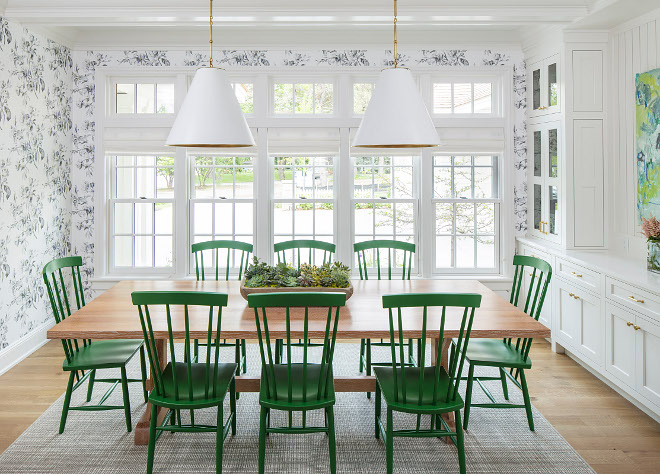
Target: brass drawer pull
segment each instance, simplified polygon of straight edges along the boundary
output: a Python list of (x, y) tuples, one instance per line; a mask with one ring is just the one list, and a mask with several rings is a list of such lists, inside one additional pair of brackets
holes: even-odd
[(635, 297), (631, 295), (632, 296), (628, 296), (629, 299), (637, 303), (639, 303), (643, 304), (644, 302), (644, 300), (640, 299), (636, 299)]
[(640, 326), (636, 325), (633, 326), (636, 331), (640, 329)]
[(584, 276), (581, 274), (577, 274), (577, 273), (573, 271), (574, 272), (571, 272), (573, 276), (574, 276), (578, 278), (582, 278)]
[(626, 322), (626, 325), (629, 327), (635, 325), (631, 322)]
[(573, 293), (569, 293), (569, 296), (573, 297), (575, 299), (579, 299), (579, 296), (578, 296)]

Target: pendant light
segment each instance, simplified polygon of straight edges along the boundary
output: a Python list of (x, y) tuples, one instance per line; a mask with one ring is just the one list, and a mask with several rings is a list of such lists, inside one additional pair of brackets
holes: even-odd
[(440, 142), (437, 132), (411, 73), (407, 68), (398, 67), (397, 48), (397, 0), (394, 0), (394, 67), (383, 70), (378, 79), (370, 101), (353, 142), (353, 147), (378, 148), (417, 148), (438, 146)]
[(228, 79), (226, 71), (220, 68), (213, 67), (213, 0), (210, 0), (210, 59), (208, 67), (203, 67), (197, 70), (171, 129), (166, 144), (171, 146), (192, 147), (247, 147), (256, 145), (237, 99)]

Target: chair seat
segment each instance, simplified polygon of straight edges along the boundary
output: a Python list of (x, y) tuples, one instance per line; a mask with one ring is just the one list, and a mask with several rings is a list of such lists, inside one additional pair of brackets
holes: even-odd
[[(215, 369), (215, 364), (211, 363), (207, 372), (205, 363), (192, 363), (190, 374), (191, 384), (189, 383), (188, 370), (186, 362), (175, 362), (176, 378), (176, 387), (174, 382), (172, 361), (165, 367), (162, 377), (164, 389), (164, 395), (158, 395), (154, 389), (149, 397), (149, 401), (157, 405), (174, 408), (189, 407), (196, 407), (201, 408), (205, 407), (216, 406), (223, 401), (237, 370), (238, 364), (234, 363), (217, 363), (217, 372), (215, 379), (217, 383), (215, 397), (213, 393), (213, 380)], [(190, 385), (192, 386), (192, 398), (190, 394)], [(208, 384), (208, 398), (206, 390)], [(178, 390), (178, 398), (176, 395)]]
[[(330, 367), (329, 385), (327, 391), (327, 397), (316, 398), (319, 392), (319, 382), (321, 375), (321, 365), (308, 363), (306, 377), (303, 379), (303, 364), (297, 363), (291, 363), (292, 394), (290, 402), (288, 391), (288, 364), (273, 364), (276, 394), (267, 394), (266, 372), (262, 369), (260, 397), (260, 404), (265, 407), (286, 410), (316, 409), (334, 405), (335, 397), (332, 368)], [(302, 395), (305, 390), (305, 397)]]
[[(458, 410), (463, 407), (463, 401), (458, 394), (455, 399), (447, 400), (447, 394), (450, 383), (449, 377), (444, 367), (439, 367), (439, 384), (434, 398), (434, 379), (436, 375), (436, 367), (421, 368), (417, 367), (409, 367), (405, 369), (406, 387), (406, 403), (403, 402), (403, 393), (402, 372), (401, 367), (397, 368), (397, 384), (395, 385), (393, 368), (389, 367), (375, 367), (374, 371), (377, 381), (387, 405), (395, 410), (414, 413), (426, 412), (431, 413), (440, 413)], [(419, 403), (420, 373), (424, 369), (424, 377), (421, 403)], [(395, 397), (395, 393), (398, 388), (398, 401)]]
[(140, 348), (143, 344), (143, 340), (98, 340), (83, 348), (79, 342), (79, 351), (75, 352), (70, 362), (66, 360), (63, 363), (63, 370), (67, 371), (125, 367), (126, 364)]
[[(516, 350), (515, 344), (510, 345), (506, 343), (501, 339), (471, 339), (468, 344), (466, 356), (470, 363), (475, 365), (526, 369), (532, 367), (532, 362), (530, 358), (523, 359), (523, 355), (520, 350)], [(456, 338), (452, 341), (456, 344)]]

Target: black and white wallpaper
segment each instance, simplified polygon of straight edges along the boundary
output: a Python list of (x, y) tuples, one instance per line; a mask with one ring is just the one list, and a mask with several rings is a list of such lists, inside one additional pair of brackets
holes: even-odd
[[(93, 210), (94, 194), (95, 124), (94, 120), (95, 102), (95, 71), (98, 67), (111, 66), (174, 66), (198, 66), (208, 64), (208, 53), (199, 51), (154, 51), (82, 51), (74, 53), (73, 90), (73, 117), (74, 125), (72, 171), (73, 193), (72, 238), (73, 252), (84, 257), (88, 276), (92, 274), (94, 250), (94, 215)], [(430, 49), (400, 52), (398, 59), (400, 65), (412, 67), (416, 70), (432, 70), (436, 71), (477, 68), (513, 68), (514, 82), (512, 97), (514, 102), (513, 136), (514, 140), (515, 173), (513, 196), (515, 234), (522, 235), (526, 232), (527, 200), (526, 169), (526, 126), (525, 119), (526, 97), (526, 77), (525, 64), (520, 51), (458, 50)], [(314, 68), (389, 66), (393, 63), (391, 50), (329, 50), (308, 51), (302, 50), (221, 50), (214, 53), (214, 64), (231, 71), (232, 67), (245, 67), (266, 68), (270, 67), (295, 69)]]
[(73, 129), (71, 92), (73, 61), (71, 50), (0, 17), (0, 351), (54, 318), (44, 288), (41, 273), (44, 265), (51, 259), (70, 254), (72, 190), (70, 167)]

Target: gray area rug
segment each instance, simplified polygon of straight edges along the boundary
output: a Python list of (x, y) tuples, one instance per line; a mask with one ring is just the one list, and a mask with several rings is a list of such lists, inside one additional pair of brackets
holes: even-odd
[[(0, 472), (134, 473), (145, 472), (147, 448), (133, 445), (133, 433), (126, 433), (123, 411), (85, 412), (70, 412), (64, 434), (58, 435), (63, 395), (0, 456)], [(470, 424), (465, 436), (465, 443), (468, 472), (583, 473), (594, 471), (538, 411), (534, 409), (535, 432), (529, 431), (524, 409), (499, 410), (474, 408), (470, 415)], [(386, 471), (384, 444), (374, 438), (374, 402), (362, 394), (338, 393), (335, 411), (338, 473), (381, 473)], [(325, 434), (289, 435), (272, 434), (267, 438), (266, 473), (305, 473), (328, 472), (328, 443)], [(215, 471), (215, 435), (211, 433), (163, 433), (156, 445), (154, 472), (198, 473)], [(456, 447), (434, 438), (395, 438), (394, 443), (394, 472), (402, 473), (459, 472)], [(238, 400), (237, 435), (228, 437), (224, 447), (223, 472), (257, 472), (259, 412), (257, 394), (245, 393)], [(335, 351), (335, 375), (357, 374), (359, 344), (340, 344)], [(145, 410), (140, 384), (130, 384), (133, 423), (134, 427)], [(259, 351), (257, 345), (248, 344), (248, 374), (259, 373)], [(196, 422), (215, 424), (215, 410), (202, 410), (195, 413)], [(415, 416), (403, 415), (395, 417), (395, 428), (414, 427)], [(82, 405), (87, 391), (85, 385), (73, 393), (72, 405)], [(511, 403), (522, 403), (522, 394), (509, 383)], [(486, 382), (491, 392), (503, 400), (500, 382)], [(97, 384), (91, 404), (96, 403), (104, 393), (107, 384)], [(129, 376), (139, 376), (139, 359), (136, 355), (129, 368)], [(474, 403), (489, 401), (475, 383)], [(121, 390), (119, 386), (106, 404), (121, 404)], [(374, 360), (385, 359), (388, 348), (374, 348)], [(308, 422), (322, 424), (322, 413), (308, 415)], [(226, 353), (226, 362), (234, 359), (230, 348)], [(273, 417), (273, 427), (286, 419)], [(98, 371), (97, 378), (113, 374)]]

